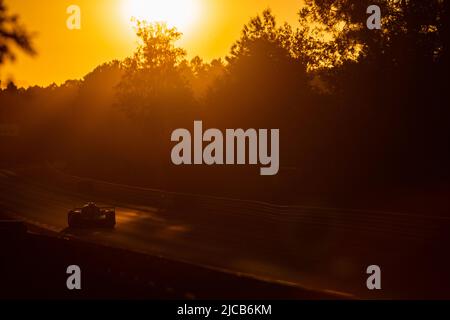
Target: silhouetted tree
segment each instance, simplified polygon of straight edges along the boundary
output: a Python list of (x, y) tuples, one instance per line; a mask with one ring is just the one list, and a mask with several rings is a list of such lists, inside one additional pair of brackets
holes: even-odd
[(27, 53), (32, 55), (36, 53), (35, 52), (30, 39), (30, 35), (23, 26), (19, 23), (19, 19), (17, 15), (13, 15), (9, 14), (5, 5), (4, 0), (0, 0), (0, 66), (6, 59), (15, 60), (15, 55), (12, 49), (12, 45), (17, 45), (21, 49)]
[(126, 59), (123, 63), (124, 74), (118, 86), (118, 103), (126, 112), (133, 116), (157, 118), (167, 113), (174, 115), (184, 106), (192, 104), (192, 94), (183, 71), (186, 53), (184, 49), (176, 47), (174, 43), (182, 36), (175, 28), (169, 28), (163, 23), (150, 23), (137, 21), (136, 32), (141, 42), (133, 57)]
[(210, 92), (208, 105), (217, 109), (220, 114), (227, 114), (228, 118), (239, 112), (241, 121), (248, 124), (275, 126), (286, 120), (301, 109), (300, 104), (306, 104), (306, 98), (309, 93), (309, 77), (306, 71), (306, 67), (301, 59), (293, 56), (291, 50), (292, 30), (287, 25), (277, 26), (275, 17), (270, 10), (265, 10), (262, 14), (251, 19), (248, 24), (244, 25), (240, 39), (233, 45), (227, 59), (228, 63), (226, 73)]
[[(436, 0), (401, 1), (381, 0), (374, 1), (348, 0), (306, 0), (306, 6), (299, 12), (301, 35), (308, 38), (309, 47), (303, 48), (309, 56), (313, 55), (312, 66), (324, 69), (320, 75), (334, 91), (335, 104), (340, 104), (344, 111), (339, 115), (343, 136), (352, 137), (352, 145), (343, 146), (344, 152), (360, 159), (358, 167), (361, 171), (377, 172), (380, 179), (416, 180), (442, 178), (449, 173), (443, 164), (448, 158), (448, 150), (442, 150), (439, 145), (449, 144), (448, 124), (449, 110), (442, 101), (448, 100), (448, 62), (446, 49), (448, 41), (448, 1)], [(370, 30), (366, 27), (367, 7), (373, 4), (379, 5), (382, 13), (382, 30)]]
[[(291, 42), (293, 39), (292, 29), (290, 25), (286, 23), (280, 27), (277, 25), (276, 18), (270, 9), (265, 9), (260, 16), (258, 15), (250, 20), (248, 24), (244, 25), (240, 39), (235, 42), (232, 47), (227, 59), (230, 62), (237, 58), (251, 54), (251, 47), (256, 42), (264, 42), (272, 44), (275, 47), (281, 48), (290, 54), (291, 46)], [(271, 55), (270, 51), (266, 54)]]
[[(339, 0), (335, 1), (327, 0), (305, 0), (306, 4), (299, 13), (302, 35), (307, 34), (311, 49), (316, 56), (315, 61), (317, 66), (337, 66), (348, 60), (360, 60), (364, 59), (365, 63), (372, 61), (381, 69), (385, 67), (398, 67), (405, 66), (410, 70), (417, 70), (422, 73), (421, 67), (431, 64), (443, 58), (448, 32), (448, 18), (446, 14), (446, 1), (438, 0), (397, 1), (389, 0)], [(368, 6), (373, 4), (379, 5), (382, 13), (382, 30), (369, 30), (366, 26), (367, 15), (366, 10)]]

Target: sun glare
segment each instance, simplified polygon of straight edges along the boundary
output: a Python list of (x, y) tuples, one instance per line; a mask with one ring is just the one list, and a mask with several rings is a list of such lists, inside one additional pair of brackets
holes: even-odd
[(199, 0), (125, 0), (124, 5), (124, 10), (125, 18), (129, 20), (133, 18), (140, 20), (145, 20), (149, 22), (166, 22), (171, 27), (177, 27), (182, 32), (187, 32), (192, 26), (198, 18), (200, 14), (200, 5)]

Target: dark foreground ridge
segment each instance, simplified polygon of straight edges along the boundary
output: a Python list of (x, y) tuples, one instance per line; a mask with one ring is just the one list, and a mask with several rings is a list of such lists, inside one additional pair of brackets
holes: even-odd
[[(229, 273), (222, 271), (170, 260), (163, 258), (85, 242), (80, 240), (57, 237), (51, 235), (28, 231), (26, 225), (19, 221), (4, 221), (0, 221), (0, 247), (2, 254), (2, 261), (0, 271), (3, 276), (0, 298), (13, 299), (17, 298), (36, 299), (281, 299), (334, 299), (343, 297), (336, 294), (314, 291), (287, 284), (266, 281), (243, 275)], [(65, 271), (69, 265), (78, 265), (81, 269), (81, 290), (68, 290), (65, 282), (69, 276)]]

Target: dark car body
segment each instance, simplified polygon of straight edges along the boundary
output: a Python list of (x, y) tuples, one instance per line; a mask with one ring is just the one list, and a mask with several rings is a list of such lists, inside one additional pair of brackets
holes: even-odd
[(104, 228), (114, 228), (116, 224), (115, 208), (111, 207), (99, 207), (93, 203), (89, 203), (81, 208), (76, 208), (68, 212), (68, 223), (69, 227), (74, 228), (103, 227)]

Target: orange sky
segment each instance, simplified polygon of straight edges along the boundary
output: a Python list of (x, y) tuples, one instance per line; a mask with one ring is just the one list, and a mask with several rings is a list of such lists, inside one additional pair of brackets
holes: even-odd
[[(136, 46), (136, 41), (131, 22), (129, 21), (133, 6), (140, 1), (144, 1), (143, 7), (162, 8), (167, 11), (167, 0), (39, 0), (5, 0), (10, 13), (17, 13), (28, 30), (35, 33), (34, 43), (39, 55), (33, 58), (19, 54), (18, 59), (14, 64), (8, 63), (0, 67), (0, 80), (13, 79), (19, 86), (58, 84), (68, 79), (79, 79), (102, 63), (115, 59), (121, 59), (132, 54)], [(195, 2), (196, 9), (195, 13), (174, 4), (177, 0), (171, 0), (174, 11), (174, 22), (181, 17), (190, 20), (181, 28), (184, 35), (179, 45), (186, 48), (190, 57), (198, 55), (207, 60), (226, 55), (234, 40), (238, 38), (242, 27), (251, 17), (270, 6), (280, 23), (286, 21), (295, 25), (297, 13), (303, 0), (185, 0)], [(66, 8), (72, 4), (77, 4), (81, 9), (81, 30), (69, 30), (66, 26), (67, 15)], [(145, 1), (154, 3), (151, 5), (145, 4)]]

